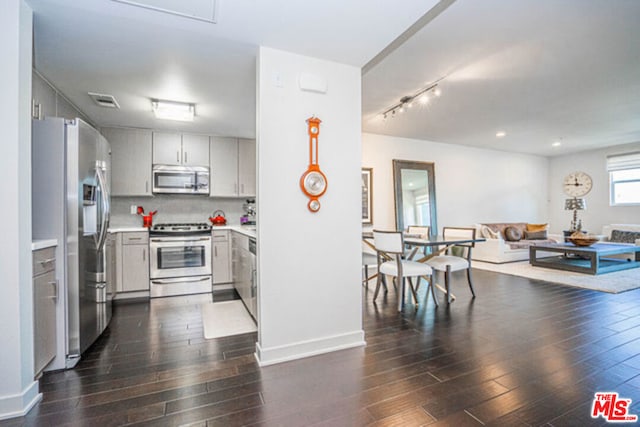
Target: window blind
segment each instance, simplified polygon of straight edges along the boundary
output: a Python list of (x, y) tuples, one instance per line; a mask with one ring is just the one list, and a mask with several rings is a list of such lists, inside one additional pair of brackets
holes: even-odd
[(614, 171), (632, 169), (640, 168), (640, 152), (635, 152), (631, 153), (623, 154), (607, 156), (607, 171)]

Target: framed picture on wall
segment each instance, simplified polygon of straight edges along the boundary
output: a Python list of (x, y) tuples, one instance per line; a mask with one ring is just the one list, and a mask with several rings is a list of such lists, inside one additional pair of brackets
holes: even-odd
[(362, 168), (362, 224), (372, 224), (373, 214), (373, 204), (372, 197), (373, 199), (372, 188), (372, 176), (373, 172), (372, 168)]

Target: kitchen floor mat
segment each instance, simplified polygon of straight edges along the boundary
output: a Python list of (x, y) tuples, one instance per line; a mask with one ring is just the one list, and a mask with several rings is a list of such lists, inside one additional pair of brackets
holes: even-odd
[(256, 324), (241, 300), (234, 300), (215, 303), (202, 304), (201, 309), (202, 319), (205, 339), (210, 339), (253, 332), (257, 331)]

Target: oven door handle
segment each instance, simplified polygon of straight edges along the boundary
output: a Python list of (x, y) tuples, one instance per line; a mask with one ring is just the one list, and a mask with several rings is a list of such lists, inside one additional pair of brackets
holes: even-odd
[(194, 279), (187, 278), (179, 279), (152, 279), (151, 282), (153, 284), (162, 284), (183, 283), (187, 283), (200, 282), (210, 280), (210, 276), (206, 276), (208, 277), (201, 277)]

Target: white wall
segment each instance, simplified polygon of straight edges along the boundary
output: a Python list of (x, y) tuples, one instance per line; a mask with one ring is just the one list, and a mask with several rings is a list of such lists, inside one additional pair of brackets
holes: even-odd
[(640, 224), (640, 206), (619, 206), (613, 207), (609, 205), (609, 178), (606, 168), (606, 159), (608, 155), (640, 151), (640, 143), (633, 143), (551, 158), (550, 164), (549, 182), (550, 202), (550, 220), (559, 225), (558, 230), (568, 229), (572, 218), (572, 211), (564, 211), (564, 202), (567, 197), (562, 190), (563, 179), (571, 172), (582, 171), (590, 175), (593, 181), (592, 190), (585, 197), (588, 209), (578, 212), (578, 218), (582, 220), (583, 227), (586, 231), (597, 234), (601, 233), (603, 225), (615, 223), (630, 224)]
[(11, 0), (3, 3), (3, 10), (0, 16), (0, 50), (3, 54), (3, 64), (0, 71), (0, 125), (3, 154), (0, 158), (0, 198), (3, 202), (2, 216), (3, 224), (3, 240), (0, 246), (0, 273), (2, 280), (0, 295), (0, 342), (2, 346), (0, 353), (0, 419), (22, 415), (39, 399), (37, 382), (33, 382), (33, 320), (31, 270), (31, 172), (30, 145), (31, 135), (30, 116), (32, 33), (32, 11), (22, 0)]
[[(361, 160), (361, 80), (358, 68), (262, 47), (259, 51), (257, 113), (258, 192), (259, 310), (259, 338), (256, 355), (261, 364), (268, 364), (348, 347), (363, 345), (360, 274), (361, 266), (361, 180), (360, 176)], [(323, 206), (315, 215), (307, 210), (308, 200), (299, 187), (299, 179), (308, 166), (308, 137), (306, 120), (314, 114), (322, 120), (319, 141), (319, 164), (329, 180), (327, 192), (320, 200)], [(312, 73), (326, 79), (329, 90), (324, 94), (302, 91), (298, 87), (299, 73)]]
[(419, 140), (364, 133), (362, 145), (362, 167), (373, 167), (373, 228), (386, 229), (395, 229), (392, 159), (431, 162), (435, 163), (435, 176), (437, 207), (437, 221), (440, 232), (443, 226), (465, 226), (480, 222), (547, 222), (548, 189), (547, 180), (549, 168), (546, 157), (513, 153)]

